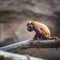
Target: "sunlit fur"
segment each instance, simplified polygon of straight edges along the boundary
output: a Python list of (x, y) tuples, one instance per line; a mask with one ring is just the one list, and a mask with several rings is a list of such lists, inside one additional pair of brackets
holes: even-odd
[[(46, 39), (57, 39), (57, 37), (51, 37), (51, 33), (49, 28), (44, 24), (39, 22), (33, 21), (28, 21), (27, 25), (31, 24), (37, 28), (38, 28), (42, 31), (44, 32), (44, 37), (45, 35)], [(35, 32), (36, 32), (36, 31), (35, 30)]]

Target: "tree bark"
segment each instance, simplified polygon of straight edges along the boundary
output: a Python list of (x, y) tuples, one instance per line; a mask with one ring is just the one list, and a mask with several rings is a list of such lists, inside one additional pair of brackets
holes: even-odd
[(20, 50), (24, 50), (30, 48), (53, 48), (60, 47), (60, 38), (58, 41), (52, 40), (36, 40), (32, 42), (34, 43), (30, 43), (29, 40), (24, 40), (26, 41), (19, 42), (12, 44), (6, 46), (0, 47), (0, 50), (6, 50), (7, 51), (19, 49)]

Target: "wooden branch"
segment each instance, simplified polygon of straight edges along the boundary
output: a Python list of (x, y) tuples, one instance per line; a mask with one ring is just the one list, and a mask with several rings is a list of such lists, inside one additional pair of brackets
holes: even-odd
[[(54, 40), (37, 40), (32, 43), (32, 44), (28, 41), (30, 40), (26, 40), (21, 42), (20, 42), (9, 45), (1, 47), (0, 46), (0, 50), (8, 50), (8, 51), (17, 49), (24, 50), (30, 48), (56, 48), (56, 41)], [(60, 38), (58, 41), (58, 47), (60, 47)]]
[(44, 60), (46, 59), (32, 57), (28, 55), (23, 55), (12, 53), (7, 52), (3, 51), (0, 50), (0, 60)]

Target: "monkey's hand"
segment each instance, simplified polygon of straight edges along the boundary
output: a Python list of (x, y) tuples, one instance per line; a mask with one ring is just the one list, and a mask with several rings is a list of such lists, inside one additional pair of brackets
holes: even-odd
[(31, 40), (28, 42), (32, 45), (33, 44), (33, 40)]

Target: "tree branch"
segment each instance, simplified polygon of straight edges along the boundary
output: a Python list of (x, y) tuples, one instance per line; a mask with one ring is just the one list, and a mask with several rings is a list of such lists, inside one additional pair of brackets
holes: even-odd
[(0, 46), (0, 50), (7, 50), (8, 51), (17, 49), (24, 50), (30, 48), (53, 48), (60, 47), (60, 38), (58, 41), (58, 46), (56, 45), (56, 41), (54, 40), (37, 40), (32, 43), (32, 44), (28, 41), (30, 40), (27, 40), (20, 42), (9, 45), (1, 47)]

